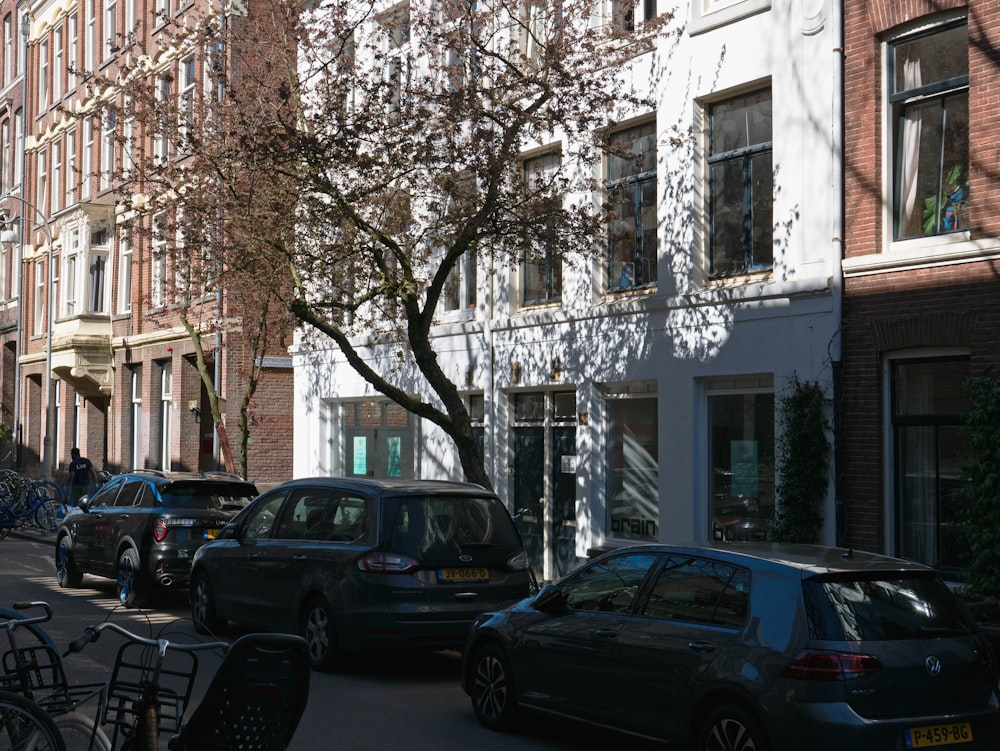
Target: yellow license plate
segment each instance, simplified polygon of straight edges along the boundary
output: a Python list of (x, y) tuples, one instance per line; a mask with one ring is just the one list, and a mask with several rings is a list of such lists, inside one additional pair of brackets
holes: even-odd
[(970, 723), (966, 722), (952, 723), (909, 728), (906, 732), (906, 746), (910, 749), (918, 749), (950, 744), (968, 743), (973, 741), (973, 733)]
[(211, 540), (215, 539), (219, 530), (217, 529), (206, 529), (204, 536), (206, 540)]
[(480, 581), (489, 581), (489, 572), (487, 568), (483, 567), (453, 567), (441, 569), (441, 580), (449, 582)]

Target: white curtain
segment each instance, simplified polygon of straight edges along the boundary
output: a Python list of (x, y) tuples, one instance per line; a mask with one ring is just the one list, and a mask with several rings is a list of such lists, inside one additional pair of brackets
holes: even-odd
[[(902, 210), (900, 216), (900, 235), (911, 235), (911, 224), (915, 211), (918, 212), (918, 227), (922, 213), (922, 207), (917, 203), (918, 187), (918, 172), (922, 111), (920, 107), (914, 107), (907, 113), (902, 122), (900, 166), (901, 173), (900, 186), (900, 199)], [(903, 63), (903, 90), (911, 90), (921, 85), (922, 81), (919, 58), (906, 58)]]

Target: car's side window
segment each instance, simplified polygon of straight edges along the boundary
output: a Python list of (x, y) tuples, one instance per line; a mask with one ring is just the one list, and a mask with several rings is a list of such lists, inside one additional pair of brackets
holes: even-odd
[(122, 507), (130, 507), (137, 504), (137, 500), (144, 483), (137, 481), (130, 481), (125, 483), (115, 502), (115, 506)]
[(331, 542), (352, 542), (364, 539), (368, 536), (368, 498), (345, 495), (342, 491), (331, 489), (301, 490), (290, 504), (290, 509), (281, 523), (278, 536), (282, 538), (311, 540)]
[(248, 540), (269, 539), (274, 536), (275, 523), (286, 495), (282, 493), (276, 493), (268, 497), (263, 498), (250, 510), (241, 527), (241, 539)]
[(636, 595), (649, 570), (657, 559), (656, 553), (630, 553), (612, 557), (593, 564), (562, 585), (567, 607), (575, 611), (629, 612)]
[(91, 499), (88, 507), (92, 509), (106, 508), (114, 504), (117, 496), (122, 487), (123, 483), (119, 481), (117, 482), (109, 482), (98, 491)]
[(749, 573), (744, 569), (718, 562), (691, 556), (672, 555), (668, 558), (651, 590), (648, 600), (643, 610), (644, 615), (661, 618), (724, 626), (736, 628), (742, 625), (746, 616), (749, 593)]

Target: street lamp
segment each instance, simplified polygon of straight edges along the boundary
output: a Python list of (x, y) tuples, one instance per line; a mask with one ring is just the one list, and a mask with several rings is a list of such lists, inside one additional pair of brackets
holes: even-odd
[[(50, 224), (39, 208), (19, 195), (8, 195), (0, 196), (0, 200), (18, 201), (21, 205), (20, 221), (23, 225), (25, 208), (29, 208), (34, 212), (37, 222), (34, 229), (41, 228), (45, 233), (47, 244), (46, 292), (46, 350), (44, 379), (45, 383), (45, 413), (42, 448), (42, 477), (47, 480), (52, 478), (52, 435), (51, 430), (53, 406), (52, 349), (53, 317), (53, 236)], [(22, 332), (20, 322), (26, 313), (22, 310), (24, 297), (19, 290), (18, 303), (18, 356), (17, 379), (15, 396), (14, 441), (18, 441), (17, 432), (20, 417), (20, 355)], [(7, 228), (0, 233), (0, 242), (8, 247), (19, 245), (18, 264), (23, 260), (23, 237), (8, 224)], [(23, 289), (23, 269), (18, 267), (19, 288)]]

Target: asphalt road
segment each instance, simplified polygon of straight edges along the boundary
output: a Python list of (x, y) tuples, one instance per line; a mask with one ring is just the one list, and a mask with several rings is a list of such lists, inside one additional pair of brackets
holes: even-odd
[[(290, 749), (294, 751), (360, 751), (404, 748), (408, 751), (466, 751), (557, 750), (596, 751), (611, 748), (638, 749), (653, 748), (628, 738), (548, 718), (529, 718), (515, 734), (500, 734), (483, 729), (474, 718), (468, 700), (459, 686), (460, 655), (454, 652), (375, 657), (342, 674), (312, 673), (309, 702)], [(184, 594), (159, 602), (156, 608), (142, 613), (117, 608), (112, 582), (88, 576), (79, 590), (61, 590), (54, 578), (51, 541), (29, 534), (0, 541), (0, 607), (9, 607), (15, 601), (42, 600), (50, 603), (56, 615), (46, 626), (61, 649), (87, 626), (109, 616), (125, 626), (156, 631), (162, 629), (195, 638)], [(108, 632), (83, 653), (66, 657), (65, 666), (71, 682), (84, 683), (105, 680), (119, 642)], [(204, 658), (194, 693), (194, 702), (200, 698), (218, 660), (210, 656)], [(240, 632), (231, 630), (225, 637), (234, 638)]]

